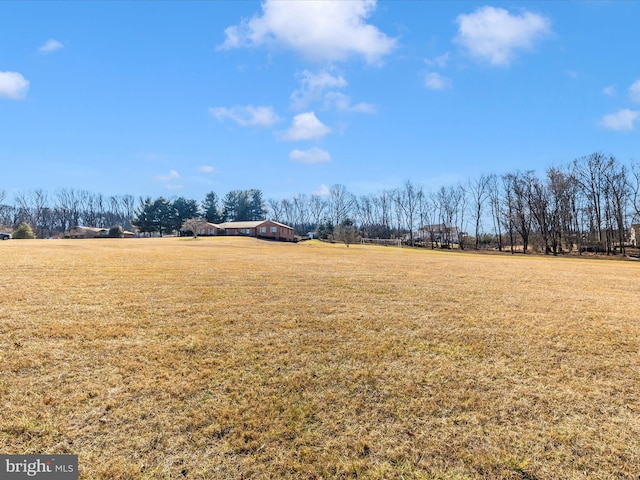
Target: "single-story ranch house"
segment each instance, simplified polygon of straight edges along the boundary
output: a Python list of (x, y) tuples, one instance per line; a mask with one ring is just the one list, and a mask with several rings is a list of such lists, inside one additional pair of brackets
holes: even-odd
[(207, 222), (202, 222), (198, 227), (198, 235), (203, 236), (216, 236), (220, 235), (233, 236), (245, 236), (274, 239), (278, 240), (293, 241), (295, 235), (292, 227), (270, 220), (262, 220), (258, 221), (225, 222), (218, 224)]
[[(204, 221), (198, 223), (198, 230), (196, 233), (201, 236), (246, 236), (288, 241), (293, 241), (295, 236), (293, 228), (275, 221), (267, 220), (259, 221), (226, 222), (219, 224), (215, 224)], [(74, 239), (81, 238), (109, 238), (109, 229), (93, 227), (76, 226), (69, 229), (69, 237)], [(136, 236), (133, 232), (124, 231), (123, 236), (127, 238)]]
[[(69, 238), (109, 238), (109, 229), (107, 228), (88, 227), (80, 226), (76, 226), (69, 229)], [(134, 232), (124, 231), (122, 236), (126, 238), (131, 238), (135, 236)]]

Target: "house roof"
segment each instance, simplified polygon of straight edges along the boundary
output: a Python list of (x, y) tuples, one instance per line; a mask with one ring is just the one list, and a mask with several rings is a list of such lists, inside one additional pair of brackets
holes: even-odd
[(444, 224), (433, 224), (431, 225), (425, 225), (421, 227), (420, 226), (420, 230), (435, 231), (443, 231), (455, 232), (459, 230), (458, 227), (454, 226), (448, 227)]
[(229, 222), (225, 222), (219, 225), (219, 227), (224, 229), (233, 228), (239, 228), (243, 229), (250, 228), (257, 228), (261, 224), (265, 222), (265, 219), (260, 221), (249, 221)]
[(82, 230), (89, 231), (97, 233), (103, 231), (108, 231), (108, 229), (106, 228), (93, 227), (81, 226), (75, 226), (70, 228), (71, 231), (71, 229), (78, 230)]
[(293, 229), (293, 227), (271, 220), (267, 220), (270, 222), (276, 225), (280, 226), (284, 228)]
[(256, 228), (263, 224), (268, 222), (272, 224), (280, 226), (284, 228), (292, 229), (292, 227), (286, 225), (281, 223), (270, 220), (261, 220), (257, 221), (251, 221), (229, 222), (225, 222), (217, 226), (224, 229), (231, 228), (239, 228), (243, 229), (252, 228)]
[(204, 221), (198, 224), (201, 228), (202, 226), (213, 227), (220, 229), (223, 228), (220, 224), (211, 223), (211, 222)]

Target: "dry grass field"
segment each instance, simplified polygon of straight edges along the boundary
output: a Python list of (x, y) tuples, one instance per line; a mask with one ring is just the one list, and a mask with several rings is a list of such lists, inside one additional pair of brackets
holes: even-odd
[(640, 305), (638, 301), (640, 262), (473, 254), (388, 247), (271, 243), (245, 238), (16, 241), (0, 242), (0, 453), (78, 453), (81, 479), (302, 479), (325, 478), (420, 479), (638, 479), (640, 475)]

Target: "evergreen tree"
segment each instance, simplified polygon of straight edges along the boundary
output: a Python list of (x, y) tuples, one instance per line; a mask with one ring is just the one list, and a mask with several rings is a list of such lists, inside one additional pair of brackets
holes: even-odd
[(204, 217), (207, 221), (215, 224), (220, 223), (224, 221), (220, 210), (219, 199), (218, 195), (212, 191), (207, 194), (204, 200), (201, 205)]
[(168, 233), (176, 229), (175, 227), (178, 214), (172, 203), (163, 197), (160, 197), (153, 201), (148, 196), (145, 200), (141, 200), (139, 208), (136, 211), (136, 218), (133, 219), (132, 224), (137, 227), (141, 233), (159, 232), (161, 237), (164, 233)]
[(266, 215), (266, 205), (261, 190), (256, 189), (252, 189), (247, 192), (247, 196), (250, 198), (248, 216), (250, 220), (256, 221), (265, 219)]
[(131, 222), (133, 226), (135, 226), (140, 233), (150, 233), (156, 231), (153, 219), (153, 203), (152, 198), (148, 197), (144, 199), (140, 199), (140, 205), (135, 211), (135, 216)]
[(185, 219), (195, 218), (199, 216), (199, 206), (195, 200), (187, 199), (183, 197), (178, 197), (172, 204), (176, 214), (173, 225), (171, 226), (173, 230), (180, 230)]
[[(160, 197), (153, 202), (153, 218), (156, 229), (160, 234), (161, 237), (164, 233), (169, 233), (175, 229), (176, 221), (178, 213), (171, 202), (163, 197)], [(181, 224), (178, 224), (178, 229), (179, 227)]]
[(240, 216), (240, 206), (239, 191), (235, 190), (227, 193), (223, 199), (222, 212), (223, 221), (238, 221)]
[(261, 190), (252, 189), (250, 190), (235, 190), (227, 193), (223, 200), (223, 210), (222, 215), (225, 221), (252, 221), (263, 220), (266, 215), (266, 207)]

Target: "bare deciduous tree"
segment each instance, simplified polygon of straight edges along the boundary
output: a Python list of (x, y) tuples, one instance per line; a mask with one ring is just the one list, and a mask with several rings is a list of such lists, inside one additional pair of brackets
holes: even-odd
[(479, 248), (480, 234), (483, 215), (483, 209), (490, 196), (490, 177), (483, 174), (476, 180), (469, 180), (468, 189), (470, 195), (473, 208), (472, 218), (474, 219), (475, 227), (475, 247), (477, 251)]
[(640, 162), (634, 162), (631, 166), (631, 172), (632, 176), (630, 180), (630, 187), (632, 200), (632, 204), (634, 212), (633, 220), (637, 221), (640, 220)]
[(271, 220), (282, 223), (283, 219), (283, 213), (281, 201), (273, 198), (267, 199), (267, 206), (268, 216)]
[(345, 220), (349, 218), (352, 213), (352, 208), (354, 205), (354, 196), (348, 192), (345, 186), (337, 183), (330, 188), (329, 197), (329, 205), (328, 203), (330, 219), (334, 225), (340, 225)]
[[(527, 254), (532, 226), (532, 218), (530, 201), (532, 186), (534, 179), (532, 170), (524, 173), (518, 172), (505, 175), (506, 183), (505, 185), (508, 190), (510, 205), (511, 221), (513, 228), (517, 231), (521, 238), (523, 246), (523, 253)], [(512, 253), (513, 251), (513, 241), (512, 243)]]
[(395, 199), (400, 220), (399, 223), (404, 222), (404, 226), (409, 236), (409, 245), (415, 246), (414, 234), (416, 229), (416, 221), (420, 218), (419, 211), (419, 206), (424, 193), (421, 187), (417, 187), (408, 179), (403, 188), (395, 191)]
[(309, 210), (311, 221), (314, 225), (316, 227), (322, 222), (327, 208), (327, 201), (321, 196), (316, 194), (312, 194), (310, 198), (309, 205)]

